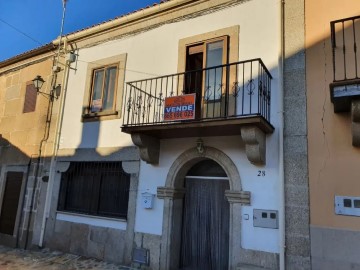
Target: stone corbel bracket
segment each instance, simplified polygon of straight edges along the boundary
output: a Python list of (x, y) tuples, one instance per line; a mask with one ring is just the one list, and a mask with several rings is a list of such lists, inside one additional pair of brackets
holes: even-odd
[(159, 163), (160, 143), (159, 139), (149, 136), (141, 134), (131, 134), (131, 136), (133, 143), (137, 146), (138, 146), (140, 154), (140, 158), (144, 161), (151, 164), (157, 164)]
[(247, 157), (250, 162), (254, 164), (264, 165), (266, 161), (266, 134), (261, 130), (257, 127), (242, 127), (241, 130), (241, 136), (245, 144), (245, 148)]
[(352, 100), (351, 110), (352, 130), (352, 145), (356, 147), (360, 147), (360, 100)]
[(160, 199), (170, 198), (173, 199), (179, 199), (183, 198), (185, 193), (185, 189), (180, 188), (162, 187), (158, 187), (157, 190), (157, 197)]
[(229, 202), (230, 203), (238, 203), (243, 205), (247, 205), (249, 206), (251, 202), (251, 193), (248, 191), (238, 191), (226, 190), (225, 192), (225, 196)]

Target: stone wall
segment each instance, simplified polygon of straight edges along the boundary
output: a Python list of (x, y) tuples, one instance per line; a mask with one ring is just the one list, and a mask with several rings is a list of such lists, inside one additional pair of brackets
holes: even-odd
[(124, 259), (125, 242), (126, 232), (123, 230), (93, 226), (85, 224), (74, 223), (65, 221), (57, 220), (56, 222), (54, 231), (47, 237), (46, 246), (51, 249), (95, 258), (111, 262), (123, 263)]
[(48, 176), (49, 170), (49, 160), (53, 153), (55, 130), (59, 105), (58, 101), (51, 102), (47, 96), (36, 94), (36, 105), (34, 111), (23, 113), (27, 86), (38, 74), (46, 81), (40, 90), (48, 94), (53, 82), (60, 81), (62, 77), (62, 71), (58, 75), (58, 81), (53, 77), (52, 68), (54, 57), (48, 50), (44, 54), (5, 66), (0, 69), (0, 166), (3, 173), (0, 176), (0, 199), (4, 197), (4, 188), (8, 171), (16, 171), (24, 173), (18, 204), (18, 211), (13, 235), (1, 235), (0, 242), (2, 244), (24, 248), (26, 244), (30, 247), (38, 244), (39, 235), (40, 231), (35, 232), (35, 223), (40, 223), (43, 215), (43, 204), (47, 186), (46, 182), (42, 181), (42, 176)]
[(305, 11), (304, 0), (286, 0), (284, 13), (285, 17), (284, 26), (284, 51), (285, 55), (284, 68), (284, 165), (285, 187), (285, 221), (286, 269), (299, 270), (311, 269), (310, 258), (309, 215), (309, 194), (308, 175), (307, 152), (307, 133), (305, 67)]

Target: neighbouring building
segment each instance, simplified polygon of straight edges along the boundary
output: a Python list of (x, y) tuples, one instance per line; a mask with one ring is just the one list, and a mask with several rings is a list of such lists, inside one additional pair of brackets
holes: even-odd
[[(58, 105), (57, 96), (50, 98), (50, 93), (56, 93), (52, 89), (59, 81), (52, 68), (56, 60), (54, 54), (54, 44), (48, 44), (0, 63), (0, 198), (1, 211), (0, 218), (0, 244), (16, 247), (27, 248), (37, 245), (43, 213), (43, 206), (42, 202), (46, 193), (47, 186), (50, 170), (50, 165), (55, 143), (55, 129), (57, 125)], [(33, 81), (37, 76), (41, 76), (44, 83), (41, 89), (36, 89)]]
[[(169, 0), (88, 28), (72, 33), (53, 41), (53, 47), (61, 46), (61, 64), (58, 69), (50, 52), (46, 64), (46, 70), (35, 70), (21, 80), (20, 90), (12, 90), (12, 85), (17, 83), (16, 74), (0, 69), (1, 94), (11, 97), (20, 91), (18, 99), (23, 100), (27, 81), (40, 74), (50, 84), (46, 86), (47, 92), (53, 91), (60, 82), (62, 93), (59, 100), (49, 102), (54, 120), (48, 128), (52, 137), (46, 141), (46, 168), (38, 167), (36, 184), (40, 186), (35, 199), (41, 210), (34, 215), (32, 245), (88, 256), (150, 270), (187, 269), (311, 269), (310, 250), (308, 164), (307, 100), (305, 74), (305, 5), (303, 0)], [(34, 153), (22, 149), (21, 145), (12, 142), (0, 119), (0, 134), (24, 154), (22, 166), (24, 175), (29, 171), (26, 166)], [(19, 70), (32, 67), (30, 54), (23, 57), (24, 67)], [(5, 183), (6, 176), (1, 169), (1, 182)], [(2, 196), (1, 214), (7, 196)], [(4, 69), (10, 70), (10, 63), (4, 63)], [(43, 65), (39, 59), (33, 67)], [(42, 128), (31, 125), (39, 133)], [(54, 75), (59, 82), (51, 81)]]
[(356, 1), (332, 1), (306, 1), (306, 71), (308, 134), (308, 149), (311, 217), (311, 252), (313, 269), (355, 269), (360, 267), (360, 259), (358, 255), (360, 234), (360, 199), (359, 166), (360, 162), (359, 97), (360, 92), (359, 83), (360, 56), (357, 48), (360, 44), (360, 4)]

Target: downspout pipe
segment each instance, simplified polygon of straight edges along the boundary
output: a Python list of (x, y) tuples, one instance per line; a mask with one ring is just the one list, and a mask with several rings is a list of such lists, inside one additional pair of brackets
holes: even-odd
[[(62, 94), (60, 98), (60, 103), (58, 113), (59, 117), (55, 131), (55, 139), (53, 153), (50, 164), (49, 180), (47, 190), (45, 201), (44, 213), (41, 226), (40, 237), (38, 245), (40, 248), (43, 247), (44, 238), (46, 226), (46, 222), (50, 215), (50, 210), (52, 199), (51, 201), (53, 189), (56, 173), (56, 165), (59, 147), (60, 145), (61, 130), (63, 121), (64, 109), (64, 105), (66, 98), (67, 80), (67, 76), (69, 71), (68, 62), (66, 62), (63, 75), (61, 84), (62, 88)], [(65, 39), (64, 46), (66, 52), (66, 40)]]
[[(25, 250), (28, 246), (29, 235), (30, 229), (31, 221), (35, 197), (35, 190), (38, 183), (38, 177), (41, 159), (42, 157), (42, 148), (44, 144), (48, 140), (50, 131), (51, 122), (53, 106), (54, 99), (53, 97), (57, 79), (57, 75), (58, 71), (53, 69), (52, 75), (52, 80), (50, 90), (51, 96), (49, 99), (48, 109), (47, 112), (46, 127), (44, 136), (40, 143), (38, 156), (35, 170), (33, 188), (29, 212), (29, 217), (27, 223), (27, 230), (25, 244)], [(63, 1), (63, 8), (61, 25), (60, 34), (60, 44), (59, 44), (55, 62), (55, 67), (57, 67), (59, 63), (59, 60), (61, 48), (61, 40), (63, 32), (66, 8), (66, 1)], [(44, 233), (43, 226), (45, 215), (45, 211), (43, 215), (41, 230), (40, 237), (41, 244), (42, 242)], [(46, 197), (48, 200), (48, 193), (49, 189), (47, 187), (47, 192)], [(53, 163), (53, 157), (50, 166), (50, 170)], [(54, 147), (53, 145), (53, 155), (54, 153)], [(45, 204), (44, 210), (47, 208)]]
[(26, 229), (26, 236), (24, 249), (26, 249), (28, 248), (28, 244), (29, 238), (30, 228), (32, 216), (34, 202), (35, 196), (35, 192), (38, 181), (38, 174), (40, 165), (41, 157), (41, 151), (43, 140), (42, 141), (39, 148), (39, 155), (36, 162), (36, 166), (34, 176), (32, 192), (31, 201), (29, 209), (29, 214)]
[[(40, 248), (43, 247), (44, 238), (46, 226), (46, 222), (49, 216), (51, 204), (52, 190), (53, 190), (54, 180), (56, 174), (55, 169), (60, 139), (60, 132), (62, 125), (63, 114), (64, 110), (63, 110), (66, 92), (66, 79), (68, 71), (68, 63), (66, 60), (64, 67), (61, 84), (62, 90), (62, 94), (60, 97), (60, 105), (58, 109), (58, 115), (60, 116), (58, 119), (55, 130), (55, 139), (53, 147), (51, 160), (50, 165), (49, 180), (47, 188), (44, 209), (44, 213), (42, 219), (40, 232), (40, 236), (38, 245)], [(63, 45), (63, 52), (66, 54), (67, 50), (67, 41), (65, 38), (63, 43), (61, 41), (63, 33), (63, 29), (65, 20), (66, 8), (66, 1), (63, 1), (63, 11), (60, 32), (60, 40), (58, 46), (58, 50), (56, 58), (55, 67), (58, 67), (60, 58), (61, 46)]]
[[(46, 118), (45, 132), (43, 137), (40, 142), (39, 147), (34, 176), (34, 179), (32, 189), (31, 201), (29, 211), (29, 215), (26, 227), (26, 232), (25, 249), (27, 249), (28, 245), (29, 236), (32, 216), (35, 198), (36, 188), (38, 184), (39, 179), (39, 173), (43, 150), (44, 145), (47, 141), (48, 140), (50, 131), (52, 114), (53, 106), (54, 99), (51, 97), (49, 99), (47, 111)], [(55, 85), (57, 75), (53, 73), (53, 80), (50, 87), (50, 93), (54, 91), (54, 83)]]
[(281, 37), (279, 67), (280, 78), (279, 87), (280, 102), (279, 103), (279, 116), (280, 120), (279, 133), (279, 187), (280, 197), (279, 220), (279, 241), (280, 245), (279, 250), (279, 270), (285, 270), (286, 268), (285, 251), (286, 253), (285, 238), (285, 189), (284, 166), (284, 146), (283, 148), (284, 140), (284, 73), (285, 41), (285, 0), (281, 0), (280, 5), (280, 29)]
[[(20, 225), (23, 219), (23, 214), (25, 202), (26, 190), (26, 187), (24, 191), (23, 193), (21, 206), (20, 217)], [(27, 164), (27, 169), (25, 181), (25, 188), (26, 186), (27, 188), (29, 176), (31, 167), (32, 155), (29, 159), (28, 166)], [(20, 230), (21, 226), (19, 225), (17, 229), (16, 240), (16, 246), (14, 247), (18, 248), (19, 246), (19, 240)]]

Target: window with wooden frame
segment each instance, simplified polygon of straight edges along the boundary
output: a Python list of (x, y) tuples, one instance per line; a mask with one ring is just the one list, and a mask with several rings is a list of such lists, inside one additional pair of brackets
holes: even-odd
[(115, 56), (95, 61), (88, 63), (85, 87), (82, 120), (87, 121), (107, 120), (119, 118), (120, 116), (122, 100), (121, 101), (124, 81), (125, 71), (126, 54), (124, 54)]
[(127, 215), (130, 183), (130, 175), (123, 171), (121, 162), (72, 162), (68, 170), (62, 174), (58, 206), (59, 211), (69, 212), (97, 216), (121, 218), (126, 219)]
[(103, 112), (110, 111), (114, 111), (115, 106), (116, 92), (117, 81), (118, 65), (112, 65), (101, 68), (93, 70), (93, 77), (91, 93), (89, 105), (89, 109), (90, 113)]
[[(225, 104), (225, 96), (226, 86), (232, 85), (236, 78), (236, 69), (231, 67), (224, 67), (210, 68), (239, 61), (239, 43), (240, 25), (235, 25), (229, 27), (220, 29), (183, 38), (179, 40), (179, 48), (178, 53), (179, 57), (178, 64), (178, 73), (186, 72), (184, 83), (179, 86), (179, 92), (184, 92), (188, 94), (192, 93), (196, 93), (196, 118), (202, 118), (223, 116), (229, 108)], [(228, 105), (232, 104), (233, 100), (228, 100)], [(195, 72), (189, 72), (192, 70), (198, 70)]]
[[(226, 81), (226, 66), (222, 66), (228, 63), (228, 36), (222, 36), (220, 37), (201, 41), (196, 43), (186, 44), (186, 56), (185, 69), (186, 73), (185, 78), (185, 94), (196, 93), (196, 118), (219, 115), (221, 112), (221, 106), (220, 104), (224, 96)], [(210, 103), (214, 103), (211, 106)]]
[(223, 85), (224, 85), (226, 77), (225, 67), (218, 67), (228, 63), (228, 36), (224, 36), (218, 38), (206, 40), (193, 44), (187, 45), (186, 64), (186, 71), (205, 69), (202, 73), (190, 73), (189, 76), (197, 76), (197, 78), (187, 78), (187, 82), (194, 84), (188, 89), (194, 89), (189, 91), (201, 91), (200, 93), (205, 102), (212, 102), (220, 100), (224, 89)]

